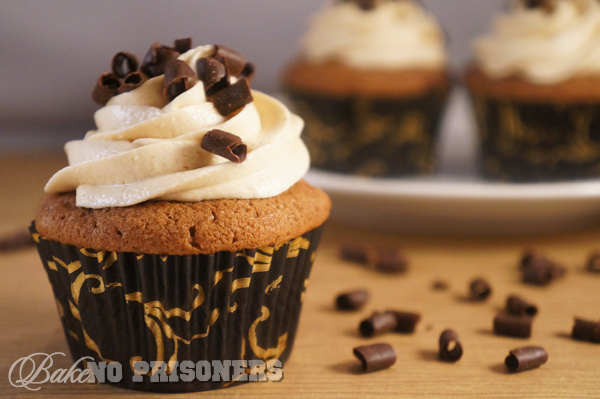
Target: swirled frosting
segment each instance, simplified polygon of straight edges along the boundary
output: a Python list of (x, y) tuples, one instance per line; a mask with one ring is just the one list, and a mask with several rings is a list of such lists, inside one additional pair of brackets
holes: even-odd
[(551, 11), (540, 8), (527, 8), (519, 2), (506, 13), (496, 18), (492, 31), (489, 35), (477, 39), (474, 44), (478, 66), (491, 78), (500, 78), (515, 74), (535, 84), (551, 84), (560, 82), (578, 75), (600, 75), (600, 4), (595, 0), (556, 0)]
[[(88, 132), (84, 140), (70, 141), (65, 146), (70, 166), (58, 171), (45, 186), (45, 192), (63, 192), (76, 190), (77, 206), (90, 208), (123, 207), (153, 199), (183, 201), (195, 201), (226, 198), (267, 198), (281, 194), (302, 178), (309, 166), (309, 155), (300, 137), (303, 121), (272, 97), (253, 90), (254, 101), (232, 116), (222, 117), (211, 102), (207, 101), (202, 81), (195, 79), (190, 80), (191, 88), (168, 103), (162, 95), (163, 74), (149, 80), (135, 90), (112, 97), (106, 105), (94, 114), (97, 130)], [(248, 147), (248, 155), (243, 163), (237, 164), (203, 150), (200, 145), (203, 135), (213, 129), (220, 129), (239, 136)], [(203, 46), (179, 55), (195, 71), (196, 60), (214, 52), (213, 46)]]
[(303, 41), (302, 54), (307, 60), (316, 63), (331, 61), (338, 61), (355, 68), (372, 69), (395, 69), (424, 68), (439, 69), (445, 67), (446, 57), (443, 34), (434, 18), (423, 10), (420, 6), (409, 0), (386, 1), (370, 10), (364, 10), (352, 2), (337, 2), (330, 5), (312, 19), (311, 26)]

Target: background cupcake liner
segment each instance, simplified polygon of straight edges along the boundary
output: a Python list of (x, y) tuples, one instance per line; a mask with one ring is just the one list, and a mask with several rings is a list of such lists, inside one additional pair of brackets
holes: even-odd
[(116, 385), (124, 388), (160, 392), (182, 392), (210, 390), (230, 385), (223, 382), (180, 382), (151, 383), (148, 375), (143, 376), (143, 383), (134, 383), (131, 364), (136, 361), (176, 361), (278, 359), (284, 363), (290, 355), (294, 340), (305, 290), (323, 226), (284, 244), (234, 252), (218, 252), (213, 255), (167, 256), (89, 250), (48, 240), (39, 236), (33, 223), (30, 229), (52, 286), (66, 337), (74, 360), (89, 355), (97, 361), (119, 361), (123, 367), (123, 380)]
[(368, 176), (395, 176), (427, 174), (435, 170), (434, 144), (440, 125), (442, 113), (449, 92), (446, 88), (431, 91), (420, 96), (403, 98), (351, 97), (339, 97), (293, 91), (289, 93), (296, 112), (304, 119), (306, 124), (303, 137), (311, 155), (311, 166), (330, 171)]
[(481, 95), (473, 94), (481, 141), (482, 155), (482, 170), (490, 177), (504, 180), (521, 181), (546, 181), (598, 177), (600, 173), (600, 104), (565, 104), (520, 102), (487, 98)]

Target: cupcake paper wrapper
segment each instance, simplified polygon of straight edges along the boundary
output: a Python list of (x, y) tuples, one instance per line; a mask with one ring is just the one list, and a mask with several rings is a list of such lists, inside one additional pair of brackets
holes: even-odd
[(448, 89), (439, 89), (417, 97), (399, 98), (337, 97), (297, 92), (289, 93), (296, 111), (306, 122), (303, 138), (310, 152), (312, 166), (330, 171), (368, 176), (395, 176), (429, 174), (435, 170), (434, 143), (439, 129), (442, 113), (448, 94)]
[(600, 175), (600, 106), (593, 104), (566, 104), (523, 102), (492, 99), (477, 94), (473, 94), (480, 135), (482, 152), (482, 170), (491, 178), (516, 181), (546, 181), (596, 177)]
[(143, 382), (134, 383), (132, 366), (136, 361), (159, 362), (214, 360), (288, 360), (293, 345), (305, 291), (321, 233), (322, 226), (284, 244), (234, 252), (218, 252), (213, 255), (167, 256), (99, 251), (66, 245), (40, 237), (33, 223), (30, 229), (52, 286), (61, 320), (73, 359), (91, 356), (97, 362), (117, 361), (122, 365), (123, 377), (118, 386), (130, 389), (159, 392), (184, 392), (216, 389), (232, 384), (221, 382), (178, 382), (158, 383), (150, 382), (150, 375), (143, 375)]

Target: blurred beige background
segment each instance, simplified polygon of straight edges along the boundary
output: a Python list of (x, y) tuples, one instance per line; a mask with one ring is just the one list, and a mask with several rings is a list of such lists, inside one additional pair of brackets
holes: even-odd
[[(307, 28), (309, 17), (325, 4), (326, 0), (129, 0), (125, 1), (107, 0), (3, 0), (0, 7), (0, 149), (9, 150), (36, 146), (46, 148), (60, 148), (66, 139), (80, 137), (93, 126), (92, 115), (97, 106), (91, 101), (90, 92), (98, 76), (108, 70), (112, 54), (123, 50), (136, 53), (141, 59), (153, 41), (170, 44), (174, 38), (192, 36), (195, 44), (221, 43), (241, 52), (257, 64), (258, 72), (253, 87), (268, 92), (276, 91), (279, 71), (296, 53), (299, 40)], [(471, 38), (487, 30), (491, 18), (507, 0), (422, 0), (441, 22), (450, 36), (449, 48), (452, 66), (458, 68), (469, 59)]]

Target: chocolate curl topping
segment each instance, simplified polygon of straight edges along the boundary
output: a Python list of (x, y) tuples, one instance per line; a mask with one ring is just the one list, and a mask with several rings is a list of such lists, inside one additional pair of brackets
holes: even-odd
[(105, 105), (108, 101), (112, 97), (117, 94), (118, 90), (121, 85), (121, 83), (118, 77), (112, 73), (104, 73), (98, 79), (92, 93), (92, 97), (95, 102), (101, 105)]
[(189, 89), (187, 79), (195, 77), (194, 71), (183, 61), (179, 60), (174, 60), (166, 66), (163, 85), (163, 96), (170, 101)]
[(125, 52), (118, 52), (113, 58), (111, 64), (111, 69), (114, 75), (120, 78), (124, 78), (133, 72), (137, 71), (139, 63), (137, 58), (135, 55)]
[(367, 373), (389, 368), (396, 363), (396, 354), (393, 348), (388, 344), (383, 343), (373, 344), (374, 345), (355, 347), (353, 351), (354, 356), (361, 362), (362, 372)]
[(256, 68), (254, 64), (249, 62), (248, 62), (242, 71), (239, 76), (242, 77), (246, 78), (251, 81), (255, 74)]
[(509, 352), (509, 356), (505, 360), (505, 366), (512, 372), (518, 372), (532, 369), (540, 366), (546, 363), (548, 359), (548, 353), (541, 347), (530, 346), (516, 349)]
[(440, 360), (448, 362), (456, 362), (462, 357), (463, 353), (463, 349), (458, 334), (454, 330), (448, 329), (441, 334), (439, 341), (439, 356)]
[(205, 134), (201, 142), (201, 148), (209, 152), (227, 159), (236, 163), (241, 163), (245, 161), (247, 153), (247, 146), (242, 141), (240, 137), (224, 131), (216, 129), (214, 129)]
[(214, 58), (220, 62), (225, 65), (227, 71), (229, 76), (236, 76), (241, 74), (246, 66), (246, 62), (245, 57), (238, 53), (226, 47), (219, 45), (215, 45), (216, 52)]
[(189, 37), (188, 38), (184, 38), (176, 39), (174, 42), (174, 50), (182, 54), (188, 51), (192, 48), (192, 39), (193, 38)]
[(163, 74), (167, 65), (172, 61), (176, 59), (180, 54), (179, 52), (172, 48), (167, 47), (159, 43), (154, 42), (146, 54), (140, 67), (140, 71), (142, 72), (151, 78)]
[(117, 94), (122, 94), (120, 93), (128, 92), (138, 87), (146, 81), (147, 79), (145, 75), (139, 72), (132, 72), (124, 78), (122, 83), (117, 92)]
[[(198, 79), (202, 81), (204, 85), (205, 92), (209, 95), (213, 94), (229, 85), (227, 78), (227, 72), (224, 64), (213, 58), (199, 58), (196, 63)], [(216, 87), (218, 85), (218, 90), (216, 90), (212, 93), (211, 89)]]
[(362, 9), (366, 11), (372, 10), (373, 9), (377, 6), (378, 0), (341, 0), (341, 2), (351, 3), (355, 3)]
[(555, 5), (553, 1), (551, 0), (522, 0), (523, 3), (525, 7), (530, 9), (541, 8), (548, 12), (552, 12), (554, 9)]
[(212, 100), (215, 107), (221, 115), (226, 116), (242, 108), (253, 101), (253, 99), (248, 82), (245, 78), (219, 91), (213, 95)]

